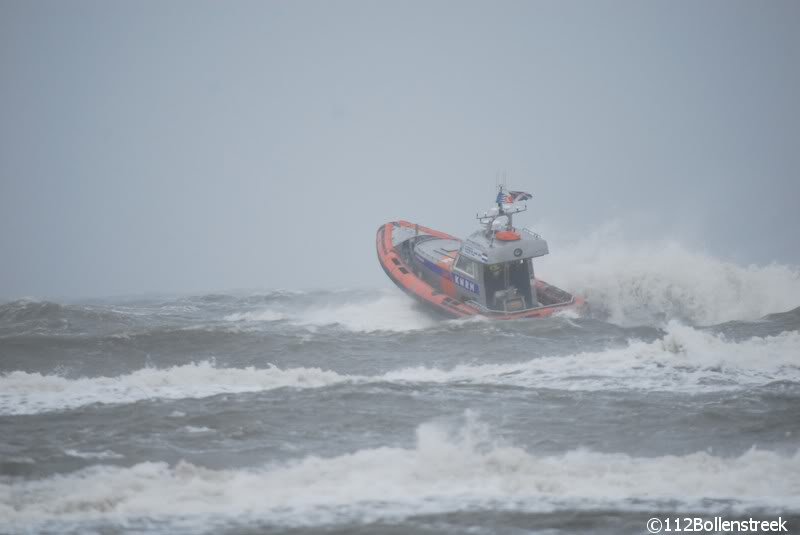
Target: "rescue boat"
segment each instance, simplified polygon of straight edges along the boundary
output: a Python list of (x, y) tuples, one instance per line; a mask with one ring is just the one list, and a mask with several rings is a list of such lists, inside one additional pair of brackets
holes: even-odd
[(497, 319), (517, 319), (549, 316), (558, 311), (582, 306), (584, 300), (535, 277), (532, 260), (549, 253), (547, 241), (538, 234), (526, 228), (514, 228), (513, 215), (526, 210), (528, 206), (518, 204), (532, 197), (526, 192), (507, 191), (500, 186), (495, 208), (475, 217), (484, 226), (463, 240), (443, 232), (404, 220), (388, 222), (378, 229), (376, 239), (377, 255), (383, 270), (394, 283), (408, 294), (448, 317), (461, 318), (479, 315)]

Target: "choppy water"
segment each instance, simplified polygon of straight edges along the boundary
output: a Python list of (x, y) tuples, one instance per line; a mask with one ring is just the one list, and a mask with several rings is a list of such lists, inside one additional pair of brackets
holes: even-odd
[(577, 252), (551, 281), (585, 294), (592, 304), (587, 314), (515, 322), (445, 321), (429, 317), (396, 289), (323, 292), (266, 292), (62, 303), (28, 299), (0, 304), (0, 532), (427, 533), (645, 533), (646, 518), (675, 514), (784, 516), (800, 530), (800, 308), (800, 277), (787, 266), (739, 267), (683, 252), (683, 262), (659, 262), (656, 253), (627, 257), (614, 268), (599, 261), (579, 272)]

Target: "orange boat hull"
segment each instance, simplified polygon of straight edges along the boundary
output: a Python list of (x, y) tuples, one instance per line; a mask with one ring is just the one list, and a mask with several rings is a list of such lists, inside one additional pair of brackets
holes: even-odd
[[(455, 298), (448, 290), (448, 284), (452, 285), (452, 281), (443, 278), (441, 289), (436, 288), (416, 275), (413, 269), (396, 249), (393, 239), (394, 229), (403, 227), (444, 239), (458, 240), (459, 239), (442, 232), (401, 220), (385, 224), (378, 229), (376, 237), (376, 248), (379, 261), (386, 274), (394, 283), (408, 294), (440, 313), (452, 318), (463, 318), (480, 315), (496, 319), (511, 320), (515, 319), (547, 317), (559, 311), (584, 306), (582, 298), (574, 297), (568, 302), (534, 308), (511, 313), (482, 309)], [(538, 289), (545, 290), (551, 286), (535, 278), (533, 282)]]

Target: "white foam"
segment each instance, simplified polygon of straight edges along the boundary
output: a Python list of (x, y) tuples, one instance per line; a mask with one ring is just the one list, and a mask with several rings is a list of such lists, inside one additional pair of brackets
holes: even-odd
[(308, 457), (285, 464), (246, 469), (212, 470), (182, 462), (174, 466), (148, 462), (129, 467), (95, 466), (70, 474), (52, 476), (41, 480), (0, 482), (0, 513), (14, 532), (32, 530), (47, 524), (52, 530), (64, 525), (96, 522), (127, 523), (140, 519), (181, 522), (184, 527), (207, 527), (208, 520), (226, 519), (231, 523), (259, 520), (281, 525), (316, 525), (340, 522), (366, 522), (412, 514), (429, 514), (486, 508), (525, 511), (616, 509), (646, 511), (692, 510), (719, 513), (725, 510), (741, 511), (756, 507), (788, 514), (800, 510), (800, 451), (790, 456), (753, 449), (738, 457), (724, 458), (701, 452), (683, 456), (637, 457), (578, 449), (558, 455), (540, 455), (492, 439), (492, 432), (468, 413), (464, 426), (457, 429), (431, 423), (418, 427), (415, 448), (380, 447), (331, 458)]
[(185, 426), (180, 430), (186, 433), (193, 434), (198, 434), (209, 433), (214, 432), (214, 430), (205, 426)]
[(287, 318), (286, 314), (272, 309), (263, 309), (258, 311), (244, 312), (230, 314), (224, 317), (224, 320), (234, 322), (270, 322), (283, 320)]
[(83, 459), (119, 459), (124, 458), (124, 455), (119, 454), (111, 450), (105, 450), (97, 452), (84, 452), (73, 449), (67, 449), (63, 451), (67, 455)]
[(425, 329), (435, 325), (436, 321), (421, 313), (415, 306), (413, 301), (398, 290), (381, 294), (373, 300), (351, 302), (307, 309), (295, 315), (291, 321), (296, 325), (316, 327), (329, 326), (338, 326), (350, 331), (359, 332), (392, 331), (401, 332)]
[[(551, 240), (552, 254), (536, 260), (536, 276), (585, 298), (591, 311), (596, 311), (614, 323), (625, 325), (660, 324), (671, 319), (678, 319), (694, 325), (711, 325), (733, 320), (756, 320), (770, 313), (786, 311), (800, 306), (800, 267), (774, 263), (767, 265), (739, 265), (687, 247), (679, 242), (667, 240), (633, 241), (626, 239), (616, 225), (607, 225), (577, 240), (558, 239), (556, 231)], [(403, 332), (429, 328), (439, 324), (421, 313), (411, 298), (394, 288), (378, 293), (370, 298), (349, 296), (347, 291), (338, 296), (349, 301), (294, 309), (297, 303), (285, 303), (260, 310), (231, 313), (224, 319), (235, 322), (269, 322), (282, 320), (311, 329), (334, 326), (354, 332), (392, 331)], [(571, 310), (560, 313), (570, 318), (576, 317), (577, 311)]]
[(436, 322), (416, 309), (412, 300), (399, 291), (392, 290), (380, 292), (370, 298), (359, 298), (344, 302), (292, 308), (295, 304), (286, 305), (283, 309), (268, 308), (252, 311), (232, 313), (222, 319), (232, 322), (269, 322), (286, 320), (293, 325), (315, 331), (321, 327), (334, 327), (353, 332), (371, 332), (382, 331), (403, 332), (424, 329), (434, 326)]
[(600, 310), (610, 315), (610, 321), (621, 324), (650, 324), (667, 319), (681, 319), (697, 325), (709, 325), (734, 320), (754, 320), (770, 313), (787, 311), (800, 305), (800, 268), (778, 264), (743, 266), (721, 260), (704, 252), (691, 250), (679, 243), (665, 240), (640, 243), (625, 240), (614, 226), (608, 226), (571, 243), (561, 239), (558, 250), (537, 262), (537, 275), (548, 281), (585, 297), (591, 309)]
[(738, 389), (784, 380), (800, 382), (800, 332), (788, 331), (776, 336), (756, 337), (740, 342), (727, 341), (724, 337), (673, 322), (668, 323), (665, 338), (651, 342), (631, 341), (626, 346), (602, 351), (536, 358), (514, 362), (472, 365), (463, 364), (448, 368), (410, 367), (372, 376), (347, 375), (315, 368), (217, 368), (212, 360), (164, 369), (146, 368), (122, 376), (69, 379), (60, 376), (18, 371), (0, 375), (0, 414), (26, 414), (74, 408), (94, 403), (129, 403), (152, 398), (172, 399), (209, 397), (217, 394), (264, 391), (279, 388), (318, 388), (344, 383), (392, 382), (413, 384), (434, 383), (505, 385), (532, 388), (550, 388), (568, 390), (658, 390), (694, 393)]
[(56, 375), (46, 375), (16, 371), (0, 375), (0, 414), (29, 414), (57, 410), (69, 409), (94, 403), (129, 403), (152, 398), (170, 399), (199, 398), (225, 393), (253, 392), (285, 387), (320, 387), (344, 381), (348, 378), (331, 371), (324, 371), (317, 368), (292, 368), (283, 370), (273, 366), (257, 369), (253, 367), (239, 368), (217, 368), (212, 360), (167, 368), (146, 368), (116, 377), (98, 377), (69, 379)]
[(474, 365), (458, 365), (451, 369), (416, 367), (392, 371), (382, 377), (392, 382), (491, 384), (571, 390), (654, 390), (696, 392), (726, 390), (761, 385), (780, 380), (800, 381), (800, 333), (792, 331), (769, 337), (756, 337), (740, 342), (727, 341), (724, 337), (682, 325), (674, 321), (669, 323), (665, 337), (650, 343), (632, 341), (626, 347), (562, 356), (543, 357), (520, 362)]

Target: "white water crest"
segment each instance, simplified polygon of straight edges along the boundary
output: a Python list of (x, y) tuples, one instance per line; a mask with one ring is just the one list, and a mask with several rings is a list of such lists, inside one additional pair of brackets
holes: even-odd
[(64, 449), (64, 453), (69, 456), (84, 459), (121, 459), (125, 456), (110, 450), (96, 451), (92, 452), (86, 451), (81, 451), (73, 449)]
[(575, 241), (552, 239), (552, 253), (536, 262), (537, 275), (547, 281), (586, 298), (590, 309), (606, 314), (611, 322), (624, 325), (658, 323), (672, 319), (679, 319), (695, 325), (710, 325), (735, 320), (756, 320), (767, 314), (794, 309), (800, 305), (800, 267), (779, 264), (743, 266), (717, 258), (705, 252), (693, 250), (678, 242), (669, 240), (636, 242), (624, 239), (616, 227), (611, 224)]
[(368, 299), (360, 298), (342, 302), (296, 307), (285, 305), (281, 308), (277, 305), (259, 310), (229, 314), (223, 319), (233, 322), (269, 322), (285, 320), (294, 326), (303, 327), (313, 331), (321, 327), (334, 327), (353, 332), (375, 332), (379, 331), (404, 332), (425, 329), (435, 326), (437, 322), (417, 308), (414, 301), (399, 290), (382, 291)]
[(425, 329), (436, 325), (436, 321), (423, 313), (416, 307), (414, 301), (399, 290), (387, 292), (383, 292), (375, 299), (362, 302), (352, 302), (306, 309), (292, 318), (293, 323), (307, 327), (338, 326), (350, 331), (359, 332), (390, 331), (402, 332)]
[(167, 368), (145, 368), (117, 377), (88, 377), (69, 379), (56, 375), (46, 375), (16, 371), (0, 375), (0, 414), (27, 414), (75, 408), (95, 403), (131, 403), (147, 399), (168, 399), (201, 398), (224, 393), (254, 392), (286, 387), (310, 388), (326, 386), (347, 380), (346, 376), (316, 368), (292, 368), (284, 370), (271, 366), (264, 368), (218, 368), (212, 360)]
[[(800, 306), (800, 267), (775, 263), (764, 265), (739, 265), (672, 240), (652, 240), (641, 242), (625, 239), (614, 225), (609, 225), (577, 240), (559, 239), (556, 231), (551, 240), (552, 253), (535, 261), (536, 276), (586, 299), (590, 312), (619, 325), (659, 325), (674, 319), (694, 325), (711, 325), (733, 320), (752, 321), (771, 313), (787, 311)], [(435, 327), (440, 323), (423, 314), (411, 298), (393, 287), (371, 296), (349, 297), (345, 291), (339, 297), (341, 302), (297, 305), (292, 303), (275, 304), (263, 309), (229, 314), (225, 320), (237, 322), (269, 322), (281, 320), (312, 330), (322, 327), (335, 327), (354, 332), (405, 332)], [(564, 311), (570, 318), (576, 311)]]
[(776, 381), (800, 381), (800, 332), (788, 331), (775, 336), (757, 337), (737, 342), (726, 340), (724, 336), (671, 322), (663, 338), (652, 342), (630, 341), (626, 346), (599, 351), (560, 356), (545, 356), (522, 361), (481, 364), (461, 364), (451, 368), (421, 367), (403, 368), (372, 376), (350, 375), (314, 368), (219, 368), (211, 360), (168, 368), (144, 368), (122, 376), (69, 379), (60, 376), (16, 371), (0, 375), (0, 414), (24, 414), (71, 409), (94, 403), (130, 403), (151, 398), (172, 399), (208, 397), (224, 393), (258, 392), (282, 388), (320, 388), (344, 383), (355, 384), (388, 382), (397, 384), (422, 385), (429, 383), (450, 384), (503, 385), (527, 388), (549, 388), (566, 390), (667, 391), (693, 393), (732, 390), (763, 385)]
[(756, 507), (788, 514), (800, 510), (800, 452), (790, 455), (752, 449), (738, 457), (726, 458), (702, 452), (679, 456), (635, 457), (576, 449), (557, 455), (540, 455), (493, 438), (492, 430), (467, 411), (464, 424), (457, 427), (440, 423), (425, 423), (418, 428), (414, 448), (384, 447), (358, 450), (350, 454), (326, 458), (311, 456), (285, 463), (228, 470), (212, 470), (184, 462), (172, 466), (162, 462), (148, 462), (126, 467), (96, 465), (73, 473), (26, 481), (0, 479), (0, 514), (14, 531), (64, 527), (94, 523), (127, 524), (138, 519), (179, 524), (185, 529), (210, 530), (209, 520), (230, 523), (260, 521), (280, 525), (319, 525), (356, 521), (362, 523), (407, 516), (487, 508), (531, 512), (604, 509), (646, 511), (694, 510), (712, 512), (741, 511)]
[(263, 309), (258, 311), (232, 313), (224, 317), (224, 320), (232, 322), (239, 322), (243, 321), (248, 322), (270, 322), (283, 320), (287, 318), (286, 314), (270, 309)]
[(776, 336), (756, 337), (740, 342), (728, 341), (724, 337), (673, 322), (668, 324), (664, 338), (651, 342), (631, 341), (625, 347), (561, 356), (546, 356), (525, 361), (456, 366), (450, 369), (415, 367), (393, 371), (382, 376), (386, 381), (398, 382), (482, 384), (583, 391), (614, 390), (666, 391), (695, 393), (737, 389), (762, 385), (781, 380), (800, 382), (800, 332), (788, 331)]

